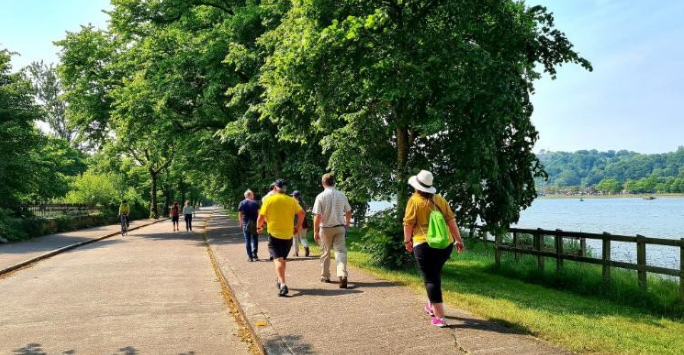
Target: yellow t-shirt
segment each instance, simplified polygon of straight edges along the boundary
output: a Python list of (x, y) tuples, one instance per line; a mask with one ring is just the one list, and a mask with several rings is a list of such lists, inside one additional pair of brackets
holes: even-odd
[(119, 208), (119, 214), (129, 214), (130, 212), (130, 206), (128, 204), (124, 204), (122, 203)]
[[(432, 210), (441, 210), (447, 223), (451, 220), (455, 218), (455, 216), (448, 203), (441, 195), (434, 195), (434, 204), (417, 193), (414, 193), (410, 198), (407, 203), (405, 214), (403, 222), (405, 226), (414, 226), (412, 238), (414, 245), (426, 242), (426, 234), (428, 230), (429, 221), (429, 217)], [(452, 241), (455, 239), (451, 236)], [(435, 205), (440, 208), (438, 209)]]
[(294, 231), (294, 216), (303, 209), (294, 198), (282, 193), (278, 193), (271, 196), (264, 201), (259, 214), (266, 217), (268, 230), (269, 234), (278, 239), (292, 239)]

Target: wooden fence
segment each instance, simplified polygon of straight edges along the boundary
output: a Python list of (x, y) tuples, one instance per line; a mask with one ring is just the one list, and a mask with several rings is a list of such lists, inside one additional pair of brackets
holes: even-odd
[[(672, 239), (649, 238), (640, 235), (634, 236), (615, 235), (607, 233), (600, 234), (537, 229), (509, 228), (508, 233), (510, 244), (505, 244), (503, 236), (494, 237), (496, 266), (500, 268), (502, 251), (514, 253), (517, 261), (519, 255), (532, 255), (536, 257), (538, 270), (543, 270), (546, 258), (555, 259), (556, 269), (561, 271), (564, 260), (571, 260), (576, 262), (601, 265), (604, 282), (610, 280), (611, 271), (613, 267), (637, 271), (639, 285), (643, 290), (647, 289), (647, 273), (651, 273), (676, 277), (680, 278), (680, 298), (684, 300), (684, 237), (678, 240)], [(646, 245), (655, 245), (679, 248), (680, 252), (680, 269), (674, 269), (648, 265), (646, 255)], [(634, 243), (636, 250), (637, 260), (636, 264), (627, 262), (611, 260), (611, 248), (612, 242)], [(602, 252), (601, 258), (587, 257), (586, 252), (586, 239), (598, 240), (602, 241)], [(580, 248), (573, 248), (573, 253), (565, 250), (566, 240), (578, 242)], [(532, 236), (532, 245), (528, 247), (520, 245), (521, 236)], [(546, 243), (550, 237), (554, 243)], [(486, 234), (483, 233), (483, 239), (487, 241)]]
[(23, 209), (29, 211), (34, 215), (45, 218), (52, 218), (62, 216), (86, 216), (96, 214), (100, 212), (100, 208), (83, 204), (28, 204), (20, 206)]

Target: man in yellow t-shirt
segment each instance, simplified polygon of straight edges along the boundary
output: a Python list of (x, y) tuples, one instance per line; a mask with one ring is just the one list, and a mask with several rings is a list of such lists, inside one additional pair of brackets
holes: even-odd
[(125, 217), (128, 228), (130, 224), (129, 217), (130, 211), (130, 207), (126, 200), (123, 200), (119, 208), (118, 216), (119, 218), (123, 215)]
[[(275, 187), (276, 193), (264, 201), (260, 211), (257, 223), (257, 231), (260, 235), (263, 230), (263, 223), (267, 222), (269, 238), (268, 245), (269, 251), (274, 261), (277, 277), (277, 284), (279, 291), (279, 296), (285, 296), (288, 292), (285, 279), (286, 260), (292, 246), (292, 237), (300, 231), (305, 217), (303, 209), (295, 199), (287, 194), (287, 181), (280, 179), (275, 182)], [(297, 225), (294, 224), (294, 216), (298, 216), (298, 220)]]

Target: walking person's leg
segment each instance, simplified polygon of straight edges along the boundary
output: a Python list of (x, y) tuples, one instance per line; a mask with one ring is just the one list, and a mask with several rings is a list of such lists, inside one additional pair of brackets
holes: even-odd
[(192, 231), (192, 218), (193, 218), (192, 214), (189, 214), (188, 217), (188, 222), (190, 231)]
[(279, 296), (285, 296), (289, 291), (286, 283), (286, 279), (285, 275), (286, 271), (287, 258), (292, 246), (292, 240), (279, 239), (269, 235), (269, 250), (274, 261), (274, 264), (277, 277), (277, 286), (279, 290)]
[(332, 229), (333, 235), (332, 246), (335, 252), (336, 266), (337, 277), (340, 281), (340, 288), (346, 288), (348, 275), (347, 268), (347, 253), (345, 233), (346, 231), (345, 227), (337, 227)]
[(243, 227), (243, 234), (245, 241), (246, 250), (248, 257), (248, 262), (254, 261), (253, 260), (253, 256), (250, 243), (251, 236), (249, 232), (248, 234), (246, 227)]
[(305, 253), (305, 257), (309, 257), (310, 253), (309, 244), (307, 239), (307, 235), (308, 229), (305, 229), (303, 227), (299, 234), (299, 240), (304, 248)]
[(300, 242), (299, 238), (299, 234), (294, 234), (293, 237), (293, 245), (294, 251), (293, 255), (296, 257), (300, 256), (299, 255), (299, 246)]
[(431, 324), (442, 327), (447, 325), (444, 321), (444, 312), (441, 285), (441, 270), (444, 264), (448, 259), (454, 246), (443, 249), (438, 249), (430, 248), (427, 242), (414, 247), (414, 254), (420, 270), (425, 286), (430, 306), (426, 307), (426, 311), (432, 312), (433, 316), (431, 320)]
[(251, 234), (252, 248), (252, 256), (254, 260), (258, 260), (258, 234), (254, 233), (256, 234)]
[(189, 222), (188, 215), (186, 214), (184, 214), (184, 219), (186, 230), (186, 232), (189, 231)]
[(444, 318), (445, 313), (444, 312), (441, 284), (441, 272), (445, 263), (449, 260), (453, 250), (453, 244), (445, 249), (438, 249), (434, 266), (435, 279), (434, 290), (433, 290), (435, 301), (430, 301), (430, 302), (436, 318)]
[(321, 271), (322, 281), (326, 282), (330, 282), (330, 253), (332, 249), (332, 239), (333, 235), (330, 233), (329, 228), (320, 228), (320, 240), (322, 252), (320, 259), (321, 265)]

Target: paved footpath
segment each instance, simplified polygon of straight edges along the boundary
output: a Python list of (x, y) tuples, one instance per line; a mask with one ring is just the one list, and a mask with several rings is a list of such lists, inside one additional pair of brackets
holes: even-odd
[(448, 329), (437, 329), (428, 324), (429, 318), (422, 310), (423, 296), (405, 287), (398, 286), (355, 268), (350, 268), (350, 289), (339, 289), (337, 283), (321, 284), (319, 263), (317, 258), (296, 258), (288, 262), (287, 272), (290, 297), (277, 297), (274, 268), (268, 257), (265, 239), (260, 238), (259, 255), (263, 260), (253, 263), (247, 262), (243, 239), (236, 222), (221, 212), (216, 212), (209, 221), (207, 229), (213, 251), (220, 266), (245, 314), (269, 354), (466, 354), (569, 354), (564, 351), (544, 343), (530, 336), (515, 333), (458, 309), (447, 308)]
[[(239, 328), (224, 302), (221, 286), (213, 269), (199, 227), (195, 233), (171, 232), (171, 223), (163, 222), (131, 232), (127, 237), (117, 236), (58, 255), (0, 279), (0, 354), (44, 355), (65, 354), (99, 355), (192, 354), (248, 354), (247, 346), (239, 337)], [(200, 219), (195, 224), (198, 228), (202, 223)]]
[[(0, 270), (1, 270), (51, 251), (57, 249), (73, 244), (96, 239), (108, 235), (119, 232), (120, 228), (120, 224), (116, 224), (68, 232), (48, 235), (25, 241), (7, 244), (0, 244)], [(130, 228), (134, 228), (155, 223), (153, 219), (131, 221)], [(100, 247), (111, 242), (103, 241)]]

